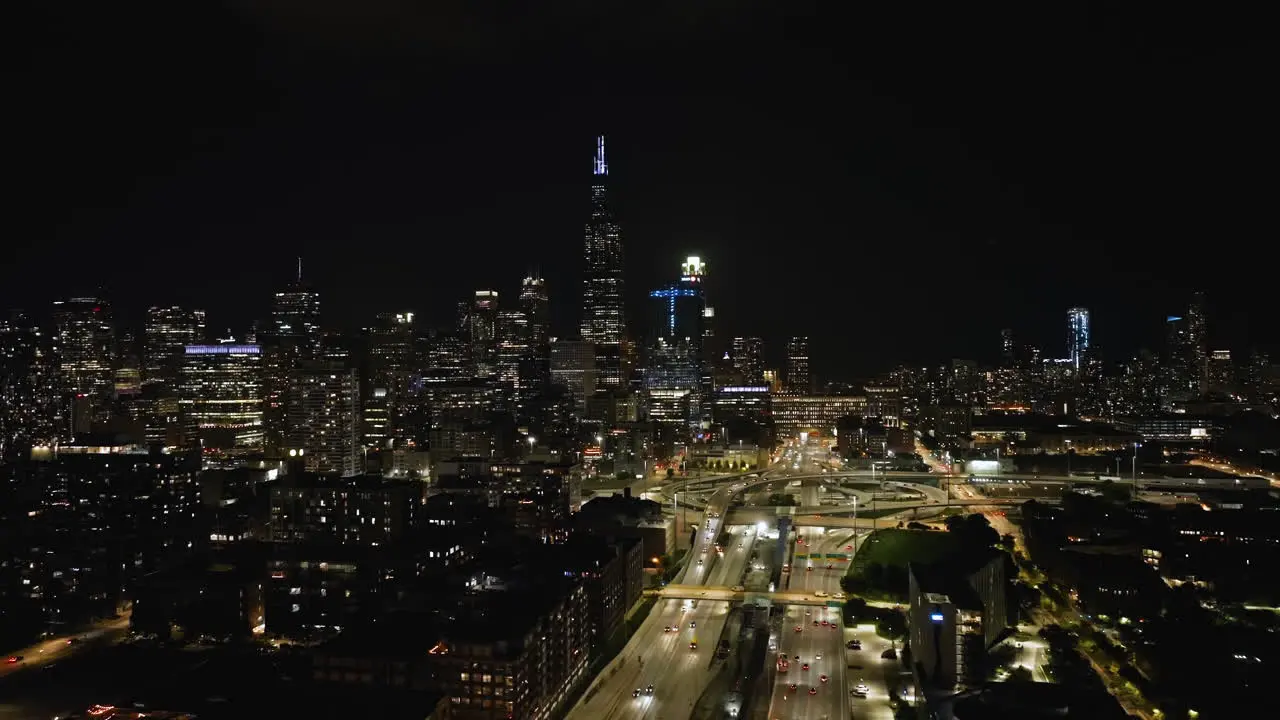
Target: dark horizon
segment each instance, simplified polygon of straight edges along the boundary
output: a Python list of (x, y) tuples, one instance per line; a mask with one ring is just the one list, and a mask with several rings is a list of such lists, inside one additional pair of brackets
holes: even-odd
[(455, 303), (481, 287), (510, 296), (526, 270), (536, 267), (548, 278), (557, 333), (575, 329), (593, 136), (608, 135), (613, 198), (625, 242), (630, 320), (641, 321), (643, 294), (669, 281), (684, 255), (699, 254), (709, 265), (709, 297), (724, 335), (763, 335), (776, 357), (787, 335), (811, 335), (816, 375), (838, 378), (960, 357), (994, 360), (1003, 327), (1055, 356), (1065, 347), (1067, 307), (1089, 307), (1096, 341), (1111, 362), (1160, 344), (1164, 316), (1181, 313), (1195, 290), (1207, 292), (1213, 346), (1275, 351), (1280, 322), (1266, 308), (1265, 290), (1233, 268), (1250, 254), (1261, 193), (1236, 166), (1249, 154), (1258, 101), (1245, 72), (1256, 50), (1196, 15), (1138, 13), (1021, 18), (937, 17), (935, 26), (855, 13), (819, 25), (790, 4), (785, 11), (727, 11), (712, 3), (635, 18), (556, 5), (547, 11), (414, 9), (376, 2), (341, 10), (280, 3), (89, 9), (41, 20), (31, 48), (41, 70), (20, 81), (18, 176), (27, 178), (12, 222), (36, 230), (13, 242), (0, 300), (43, 316), (52, 300), (104, 290), (127, 325), (140, 326), (143, 307), (172, 304), (205, 308), (210, 328), (242, 330), (267, 312), (272, 292), (291, 281), (299, 254), (331, 326), (365, 326), (378, 311), (413, 309), (434, 325), (449, 325)]

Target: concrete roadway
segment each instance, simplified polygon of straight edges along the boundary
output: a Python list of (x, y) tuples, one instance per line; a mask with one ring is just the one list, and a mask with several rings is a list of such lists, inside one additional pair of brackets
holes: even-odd
[[(714, 655), (732, 605), (728, 600), (660, 600), (619, 655), (602, 673), (567, 717), (571, 720), (639, 719), (652, 720), (676, 720), (689, 717), (718, 666)], [(705, 584), (738, 585), (751, 556), (755, 540), (755, 527), (729, 527), (720, 539), (724, 547), (724, 557), (718, 557), (714, 547), (720, 520), (708, 516), (705, 531), (699, 534), (687, 565), (679, 577), (685, 585), (700, 586)], [(708, 508), (722, 515), (729, 498), (728, 490), (715, 493)], [(653, 696), (643, 692), (650, 685), (654, 686)], [(698, 650), (691, 650), (689, 644), (696, 639)], [(635, 689), (642, 690), (640, 697), (632, 697)]]
[[(785, 612), (778, 642), (779, 652), (791, 658), (789, 672), (776, 674), (769, 712), (770, 719), (842, 720), (849, 717), (849, 701), (844, 646), (846, 633), (840, 626), (841, 616), (838, 608), (814, 607), (789, 604)], [(787, 592), (809, 595), (817, 591), (833, 594), (840, 591), (839, 582), (847, 570), (847, 563), (795, 559)], [(853, 543), (854, 533), (842, 530), (828, 533), (814, 527), (801, 533), (809, 544), (796, 546), (797, 554), (822, 554), (851, 551), (844, 549)], [(828, 683), (821, 682), (821, 675), (828, 676)], [(809, 670), (802, 669), (805, 662), (810, 665)], [(836, 628), (821, 623), (836, 623)]]

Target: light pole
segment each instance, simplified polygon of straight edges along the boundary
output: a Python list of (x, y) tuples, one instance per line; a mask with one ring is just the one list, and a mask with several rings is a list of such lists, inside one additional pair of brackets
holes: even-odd
[(1066, 445), (1067, 467), (1067, 477), (1070, 478), (1071, 476), (1071, 447), (1072, 441), (1068, 439), (1064, 441)]
[(1137, 474), (1136, 465), (1138, 450), (1141, 446), (1141, 442), (1134, 442), (1133, 446), (1132, 467), (1132, 478), (1133, 492), (1136, 496), (1137, 490)]

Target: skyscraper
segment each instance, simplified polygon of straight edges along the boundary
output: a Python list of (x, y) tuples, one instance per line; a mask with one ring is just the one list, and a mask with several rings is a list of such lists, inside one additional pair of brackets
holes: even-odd
[(299, 257), (296, 279), (286, 290), (274, 294), (271, 320), (259, 338), (263, 348), (265, 373), (263, 377), (265, 441), (268, 450), (282, 449), (286, 438), (289, 412), (288, 408), (290, 376), (301, 363), (319, 356), (322, 337), (318, 294), (303, 283), (301, 259)]
[(75, 298), (54, 303), (55, 339), (60, 372), (64, 387), (70, 394), (96, 397), (94, 404), (108, 401), (112, 395), (114, 376), (115, 329), (112, 320), (111, 309), (105, 301), (97, 298)]
[(531, 347), (549, 343), (550, 331), (549, 297), (545, 280), (536, 273), (523, 278), (519, 298), (520, 310), (524, 313), (527, 323), (527, 336), (526, 340)]
[(787, 375), (786, 379), (788, 391), (792, 393), (807, 394), (813, 391), (810, 373), (809, 358), (809, 338), (797, 336), (790, 339), (787, 346)]
[(1067, 346), (1068, 358), (1073, 369), (1079, 373), (1086, 365), (1086, 359), (1091, 340), (1091, 323), (1089, 310), (1082, 307), (1077, 307), (1067, 310), (1068, 333)]
[(210, 345), (189, 345), (185, 347), (180, 387), (182, 414), (198, 431), (204, 450), (226, 454), (249, 453), (263, 450), (264, 430), (262, 385), (263, 381), (261, 347), (254, 344), (237, 343), (233, 338)]
[(625, 336), (624, 301), (624, 258), (620, 230), (608, 205), (608, 167), (605, 156), (604, 137), (598, 136), (593, 178), (591, 186), (591, 213), (585, 229), (583, 312), (581, 327), (582, 340), (595, 344), (598, 361), (598, 380), (603, 387), (614, 387), (622, 383), (622, 346)]
[(171, 388), (175, 388), (179, 379), (183, 362), (185, 346), (203, 344), (205, 332), (205, 312), (201, 310), (190, 310), (175, 306), (171, 307), (151, 307), (147, 312), (144, 328), (143, 370), (142, 379), (145, 384), (162, 383)]
[(0, 462), (25, 457), (33, 445), (48, 443), (56, 439), (58, 432), (59, 407), (55, 371), (50, 356), (48, 338), (42, 335), (30, 317), (20, 311), (14, 311), (8, 319), (0, 319)]
[(1187, 326), (1190, 356), (1189, 361), (1195, 376), (1194, 380), (1198, 383), (1198, 391), (1202, 394), (1207, 390), (1209, 362), (1207, 316), (1205, 305), (1205, 297), (1203, 293), (1197, 292), (1193, 296), (1187, 312)]
[(311, 472), (349, 476), (357, 474), (361, 470), (359, 437), (360, 423), (359, 408), (359, 385), (357, 373), (338, 352), (305, 362), (292, 374), (289, 392), (289, 450), (302, 454), (304, 466)]
[[(676, 393), (681, 400), (680, 406), (690, 413), (683, 421), (710, 420), (710, 374), (705, 349), (706, 302), (702, 282), (705, 266), (698, 257), (690, 256), (681, 266), (679, 280), (672, 285), (650, 292), (654, 312), (653, 339), (649, 346), (649, 362), (644, 383), (652, 406), (660, 394)], [(672, 415), (672, 422), (681, 419)]]
[(496, 372), (497, 348), (498, 341), (497, 333), (499, 306), (499, 294), (492, 290), (476, 290), (468, 316), (468, 325), (472, 357), (476, 364), (476, 373), (481, 376), (488, 376)]
[(764, 376), (763, 339), (756, 337), (734, 337), (731, 355), (735, 369), (742, 374), (747, 384), (754, 384), (762, 382)]

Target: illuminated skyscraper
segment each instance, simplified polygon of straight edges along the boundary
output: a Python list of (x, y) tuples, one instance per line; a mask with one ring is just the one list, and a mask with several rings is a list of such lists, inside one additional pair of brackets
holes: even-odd
[(49, 338), (41, 333), (29, 316), (15, 310), (7, 320), (0, 320), (0, 462), (26, 457), (33, 445), (52, 443), (58, 434), (57, 422), (60, 417), (55, 368), (51, 361)]
[(615, 387), (622, 383), (622, 346), (625, 336), (624, 299), (624, 258), (620, 230), (609, 207), (607, 187), (608, 171), (604, 147), (604, 139), (601, 135), (597, 140), (593, 180), (591, 187), (591, 214), (585, 230), (583, 317), (581, 325), (582, 340), (595, 344), (599, 366), (598, 380), (603, 387)]
[(802, 394), (809, 394), (813, 390), (810, 372), (809, 359), (809, 337), (798, 337), (790, 338), (787, 347), (787, 370), (786, 383), (788, 392)]
[(263, 379), (263, 360), (260, 345), (239, 343), (229, 339), (213, 345), (189, 345), (185, 347), (180, 389), (182, 414), (197, 429), (203, 448), (224, 455), (251, 453), (262, 451), (264, 442)]
[(549, 296), (545, 280), (537, 275), (531, 275), (523, 279), (519, 299), (520, 309), (526, 317), (527, 341), (530, 346), (537, 346), (549, 343), (550, 333)]
[(735, 369), (742, 374), (747, 384), (757, 384), (763, 381), (764, 375), (763, 339), (756, 337), (734, 337), (731, 355)]
[(296, 280), (285, 291), (275, 292), (271, 319), (261, 336), (264, 355), (264, 411), (266, 434), (266, 445), (269, 450), (281, 450), (287, 434), (289, 385), (291, 375), (301, 363), (319, 356), (322, 338), (320, 323), (320, 305), (318, 295), (303, 283), (301, 259), (299, 257)]
[(67, 391), (75, 395), (92, 396), (105, 403), (113, 395), (115, 335), (110, 306), (99, 298), (74, 298), (69, 300), (55, 302), (53, 312), (56, 329), (55, 340), (61, 378)]
[(1089, 309), (1081, 307), (1075, 307), (1067, 311), (1068, 328), (1067, 351), (1067, 356), (1073, 369), (1078, 372), (1086, 367), (1087, 355), (1091, 342), (1091, 322)]
[(499, 294), (492, 290), (477, 290), (472, 302), (468, 318), (472, 357), (476, 364), (476, 374), (480, 376), (488, 376), (496, 373), (497, 365)]
[(289, 450), (303, 454), (305, 468), (310, 472), (348, 476), (355, 475), (362, 469), (360, 449), (359, 383), (357, 373), (339, 353), (332, 353), (325, 357), (303, 362), (291, 376), (289, 392), (289, 421), (288, 436)]
[(191, 310), (175, 307), (152, 307), (147, 312), (144, 328), (143, 370), (142, 377), (144, 384), (162, 383), (169, 387), (176, 387), (181, 371), (185, 346), (203, 343), (205, 339), (205, 312), (201, 310)]

